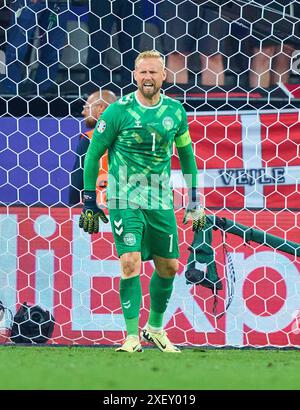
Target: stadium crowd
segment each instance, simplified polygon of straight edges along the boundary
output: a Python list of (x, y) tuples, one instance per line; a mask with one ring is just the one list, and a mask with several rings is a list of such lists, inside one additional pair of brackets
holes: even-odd
[[(0, 0), (0, 94), (23, 94), (30, 93), (42, 95), (57, 92), (58, 85), (70, 90), (82, 85), (87, 94), (99, 86), (119, 86), (113, 91), (126, 93), (126, 87), (132, 85), (132, 62), (138, 53), (146, 49), (156, 49), (166, 58), (167, 84), (198, 85), (204, 87), (239, 86), (252, 89), (258, 87), (267, 89), (278, 83), (298, 82), (298, 76), (293, 76), (291, 69), (293, 53), (298, 49), (298, 27), (295, 16), (299, 16), (300, 8), (299, 2), (292, 0), (258, 0), (249, 10), (244, 7), (245, 13), (242, 20), (238, 9), (246, 2), (236, 0), (234, 7), (227, 7), (222, 0), (207, 1), (195, 0), (136, 0), (132, 1), (106, 0), (91, 2), (84, 0)], [(67, 48), (73, 51), (73, 60), (67, 52)], [(87, 43), (78, 45), (84, 37)], [(271, 25), (275, 31), (266, 29)], [(255, 26), (254, 21), (263, 21)]]

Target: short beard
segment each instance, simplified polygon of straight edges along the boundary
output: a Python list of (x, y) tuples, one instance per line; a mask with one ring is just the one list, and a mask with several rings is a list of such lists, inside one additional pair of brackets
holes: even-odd
[(139, 90), (143, 96), (144, 97), (148, 99), (152, 99), (156, 94), (160, 92), (160, 88), (156, 87), (153, 87), (153, 92), (151, 93), (145, 93), (142, 85), (140, 88), (139, 86)]

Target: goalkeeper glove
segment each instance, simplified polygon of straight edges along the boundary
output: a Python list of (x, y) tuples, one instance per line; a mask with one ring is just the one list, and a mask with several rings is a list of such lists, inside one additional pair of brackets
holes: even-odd
[(84, 201), (84, 206), (80, 216), (79, 223), (79, 227), (90, 234), (99, 232), (99, 217), (104, 223), (108, 223), (108, 219), (102, 209), (99, 208), (96, 202), (96, 191), (84, 191), (83, 199)]
[(200, 203), (200, 199), (198, 195), (197, 196), (197, 192), (196, 188), (193, 188), (189, 190), (189, 202), (187, 207), (185, 210), (185, 212), (183, 220), (183, 224), (187, 224), (189, 220), (192, 220), (192, 229), (197, 232), (203, 229), (206, 223), (206, 216), (204, 208)]

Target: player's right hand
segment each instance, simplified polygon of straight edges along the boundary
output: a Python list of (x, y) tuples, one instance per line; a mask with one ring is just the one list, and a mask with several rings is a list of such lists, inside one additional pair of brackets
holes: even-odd
[(84, 191), (83, 199), (84, 201), (84, 206), (79, 219), (79, 227), (90, 234), (97, 233), (99, 232), (99, 217), (104, 223), (108, 223), (108, 219), (105, 214), (103, 210), (98, 207), (96, 201), (96, 191)]

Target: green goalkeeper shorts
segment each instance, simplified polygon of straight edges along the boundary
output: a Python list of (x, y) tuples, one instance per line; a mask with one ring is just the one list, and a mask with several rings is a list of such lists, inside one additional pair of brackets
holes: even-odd
[(153, 255), (171, 259), (179, 257), (178, 234), (176, 219), (173, 209), (167, 210), (157, 210), (135, 209), (128, 208), (124, 209), (109, 209), (110, 221), (117, 251), (119, 257), (124, 254), (130, 252), (141, 252), (142, 261), (153, 259)]

